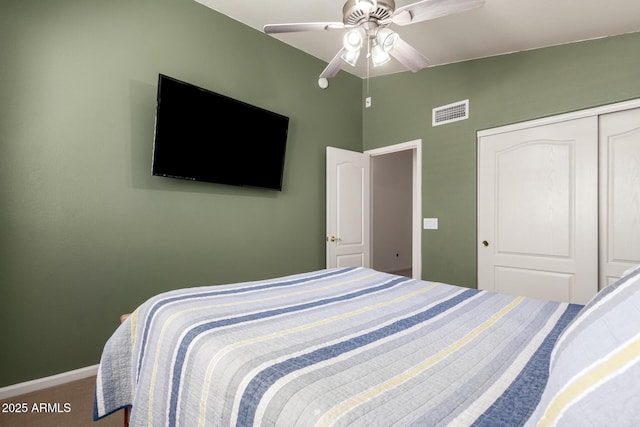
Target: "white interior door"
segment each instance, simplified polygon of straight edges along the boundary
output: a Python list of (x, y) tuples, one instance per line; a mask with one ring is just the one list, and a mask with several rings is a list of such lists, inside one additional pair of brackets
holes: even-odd
[(478, 288), (497, 292), (579, 303), (586, 303), (598, 290), (598, 137), (596, 116), (562, 122), (480, 137), (478, 151)]
[(370, 155), (331, 147), (327, 147), (326, 169), (327, 189), (326, 262), (327, 268), (354, 266), (370, 267)]
[(609, 285), (622, 275), (624, 271), (640, 263), (640, 108), (600, 115), (600, 237), (601, 244), (600, 263), (600, 288)]

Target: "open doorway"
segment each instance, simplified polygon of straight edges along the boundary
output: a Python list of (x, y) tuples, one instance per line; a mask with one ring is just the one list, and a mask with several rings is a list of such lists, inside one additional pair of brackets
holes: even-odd
[(409, 149), (388, 154), (371, 157), (371, 181), (372, 185), (371, 198), (371, 240), (372, 246), (371, 255), (372, 267), (377, 270), (410, 277), (412, 276), (412, 226), (412, 160), (413, 154)]
[(421, 231), (420, 227), (421, 213), (421, 141), (417, 140), (365, 152), (371, 157), (371, 264), (374, 269), (415, 278), (421, 278)]

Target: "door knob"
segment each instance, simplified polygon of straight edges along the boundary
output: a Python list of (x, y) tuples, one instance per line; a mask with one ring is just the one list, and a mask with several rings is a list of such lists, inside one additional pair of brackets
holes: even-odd
[(485, 240), (482, 242), (483, 247), (484, 246), (485, 247), (489, 246), (489, 242)]
[(329, 236), (327, 240), (331, 242), (336, 242), (340, 240), (340, 239), (335, 236)]

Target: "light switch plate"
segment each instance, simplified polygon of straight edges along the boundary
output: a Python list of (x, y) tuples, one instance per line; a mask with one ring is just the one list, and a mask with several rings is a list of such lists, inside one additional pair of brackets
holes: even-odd
[(424, 229), (437, 230), (438, 228), (438, 218), (424, 218), (423, 221), (423, 227)]

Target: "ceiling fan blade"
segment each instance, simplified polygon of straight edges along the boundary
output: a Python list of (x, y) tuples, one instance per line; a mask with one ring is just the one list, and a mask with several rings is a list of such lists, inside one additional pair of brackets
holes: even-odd
[(428, 66), (429, 60), (416, 49), (400, 38), (398, 38), (395, 42), (393, 47), (389, 53), (397, 60), (408, 69), (413, 72), (416, 72)]
[(393, 23), (400, 25), (406, 25), (418, 22), (429, 20), (448, 15), (484, 6), (485, 0), (423, 0), (396, 9), (393, 16)]
[(328, 79), (333, 77), (340, 71), (341, 67), (343, 61), (341, 56), (346, 49), (343, 46), (333, 59), (329, 62), (327, 66), (320, 75), (319, 77), (322, 78)]
[(275, 24), (268, 24), (264, 26), (264, 33), (270, 34), (310, 31), (343, 29), (347, 27), (344, 24), (339, 22), (311, 22), (307, 23), (297, 23)]

